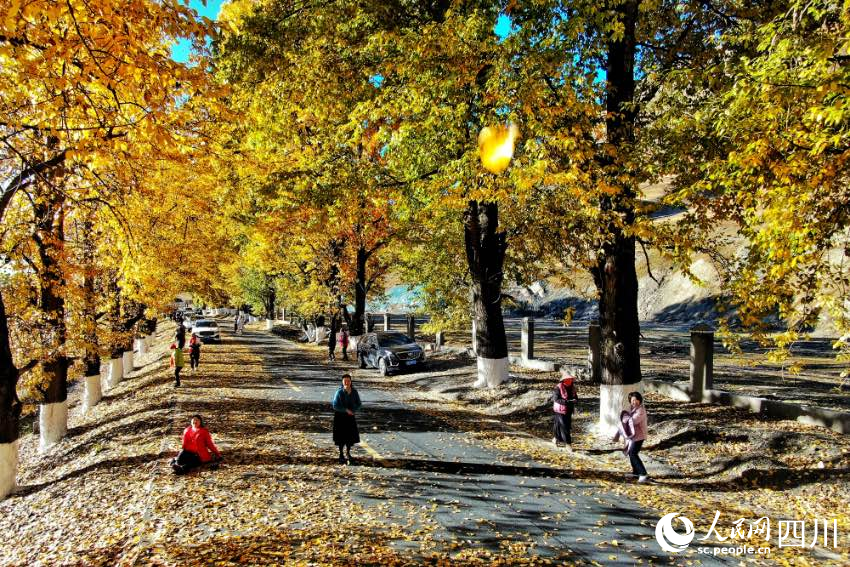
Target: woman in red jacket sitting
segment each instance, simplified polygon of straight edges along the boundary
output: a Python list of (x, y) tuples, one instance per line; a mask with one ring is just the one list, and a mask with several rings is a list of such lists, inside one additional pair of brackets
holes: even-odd
[(221, 460), (222, 456), (219, 450), (213, 442), (210, 433), (203, 425), (203, 421), (200, 415), (193, 415), (190, 424), (184, 431), (182, 441), (182, 449), (171, 463), (175, 474), (184, 474), (192, 469), (209, 462)]

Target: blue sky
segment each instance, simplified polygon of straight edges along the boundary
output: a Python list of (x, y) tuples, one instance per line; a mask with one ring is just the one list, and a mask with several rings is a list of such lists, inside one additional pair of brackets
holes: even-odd
[(513, 25), (510, 17), (504, 14), (500, 14), (497, 20), (494, 30), (497, 36), (503, 39), (509, 35), (512, 31), (516, 31), (516, 29)]
[[(221, 5), (227, 0), (206, 0), (206, 7), (201, 0), (190, 0), (189, 5), (197, 11), (201, 15), (213, 20), (217, 18)], [(190, 43), (185, 40), (180, 40), (172, 49), (172, 57), (175, 61), (184, 62), (188, 60), (190, 48)]]
[[(213, 20), (217, 18), (221, 5), (227, 0), (207, 0), (205, 5), (199, 0), (190, 0), (189, 5), (193, 8), (201, 15)], [(172, 49), (172, 58), (177, 61), (185, 63), (188, 59), (190, 48), (190, 43), (185, 40), (180, 40)], [(501, 14), (498, 19), (494, 31), (501, 38), (506, 37), (511, 32), (512, 22), (508, 16)]]

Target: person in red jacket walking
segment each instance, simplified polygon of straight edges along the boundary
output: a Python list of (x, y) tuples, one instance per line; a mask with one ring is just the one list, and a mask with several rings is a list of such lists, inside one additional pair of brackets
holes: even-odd
[(221, 453), (212, 440), (210, 433), (203, 425), (203, 421), (200, 415), (193, 415), (190, 424), (184, 431), (182, 438), (182, 449), (171, 463), (175, 474), (183, 474), (203, 464), (222, 459)]
[(554, 432), (553, 443), (556, 447), (565, 446), (566, 450), (571, 450), (571, 422), (575, 404), (578, 399), (576, 388), (574, 382), (575, 378), (566, 371), (562, 371), (561, 378), (552, 395), (554, 417), (553, 434)]
[(349, 335), (347, 327), (345, 324), (343, 324), (338, 336), (338, 343), (342, 351), (343, 360), (348, 360), (347, 351), (349, 343)]

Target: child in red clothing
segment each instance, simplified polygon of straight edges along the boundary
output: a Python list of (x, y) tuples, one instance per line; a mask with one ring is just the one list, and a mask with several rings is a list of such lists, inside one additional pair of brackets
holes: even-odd
[(171, 463), (175, 474), (183, 474), (203, 464), (222, 459), (221, 453), (212, 440), (210, 433), (203, 425), (203, 421), (200, 415), (193, 415), (190, 424), (184, 431), (182, 439), (182, 449)]

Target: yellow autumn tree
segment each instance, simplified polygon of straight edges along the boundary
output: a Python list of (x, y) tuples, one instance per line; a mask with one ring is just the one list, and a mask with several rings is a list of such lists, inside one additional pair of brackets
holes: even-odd
[[(26, 260), (11, 250), (17, 282), (40, 291), (42, 308), (25, 313), (59, 325), (51, 336), (51, 355), (37, 371), (44, 374), (46, 426), (42, 428), (42, 442), (47, 446), (63, 434), (68, 356), (61, 322), (67, 273), (63, 271), (69, 256), (64, 253), (64, 219), (78, 202), (95, 199), (111, 206), (136, 185), (136, 180), (153, 160), (183, 160), (183, 148), (193, 139), (198, 107), (189, 101), (214, 100), (217, 94), (202, 66), (188, 66), (170, 59), (170, 44), (177, 38), (187, 38), (202, 50), (207, 36), (213, 32), (210, 22), (199, 20), (192, 9), (175, 2), (99, 0), (95, 2), (38, 0), (26, 2), (3, 0), (0, 4), (0, 138), (0, 169), (3, 173), (0, 214), (16, 216), (31, 225), (29, 241), (45, 250), (37, 270), (26, 270)], [(4, 361), (0, 392), (0, 446), (11, 447), (17, 437), (18, 407), (15, 391), (17, 373), (13, 360)]]

